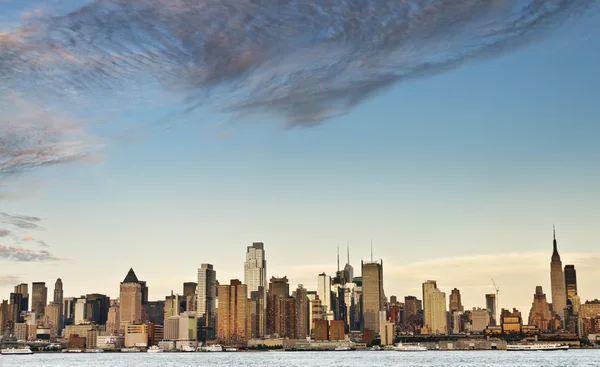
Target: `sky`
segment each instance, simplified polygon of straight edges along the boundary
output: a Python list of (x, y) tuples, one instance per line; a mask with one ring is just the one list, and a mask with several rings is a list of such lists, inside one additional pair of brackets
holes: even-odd
[[(421, 283), (432, 278), (448, 296), (452, 288), (460, 288), (465, 308), (485, 306), (485, 294), (494, 292), (491, 277), (500, 286), (499, 307), (529, 311), (536, 285), (542, 285), (550, 301), (550, 263), (554, 224), (563, 264), (575, 264), (581, 300), (599, 298), (600, 255), (596, 230), (600, 212), (600, 134), (599, 9), (593, 2), (546, 0), (541, 8), (525, 7), (525, 1), (494, 0), (478, 8), (475, 1), (402, 1), (386, 12), (369, 14), (376, 20), (353, 33), (358, 18), (351, 8), (327, 8), (328, 1), (315, 1), (321, 12), (305, 19), (297, 8), (237, 9), (249, 18), (217, 18), (207, 0), (173, 2), (149, 1), (147, 7), (127, 8), (124, 1), (1, 1), (0, 9), (0, 300), (19, 282), (45, 281), (51, 291), (57, 277), (63, 280), (66, 297), (99, 292), (115, 297), (130, 266), (148, 284), (150, 300), (162, 299), (172, 291), (182, 292), (182, 282), (195, 281), (200, 263), (213, 263), (220, 283), (243, 278), (244, 249), (254, 241), (265, 242), (268, 276), (289, 276), (291, 289), (300, 284), (315, 290), (318, 273), (335, 274), (337, 245), (341, 250), (341, 267), (346, 261), (346, 245), (350, 247), (350, 261), (359, 275), (360, 261), (373, 258), (382, 259), (386, 296), (421, 295)], [(184, 32), (197, 16), (214, 19), (195, 32)], [(263, 17), (284, 18), (289, 24), (269, 27)], [(119, 19), (111, 23), (111, 8), (126, 7)], [(334, 18), (341, 29), (321, 26)], [(385, 6), (385, 1), (366, 1), (374, 6)], [(133, 27), (135, 37), (121, 31)]]

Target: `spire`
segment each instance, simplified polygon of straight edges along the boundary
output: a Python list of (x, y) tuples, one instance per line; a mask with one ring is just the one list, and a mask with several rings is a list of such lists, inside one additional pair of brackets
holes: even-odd
[(373, 262), (373, 247), (372, 238), (371, 241), (371, 262)]
[(341, 271), (340, 270), (339, 261), (339, 245), (337, 245), (337, 272)]
[(348, 239), (347, 246), (347, 264), (349, 264), (349, 241)]
[(553, 255), (558, 255), (557, 244), (555, 232), (555, 228), (553, 224)]
[(136, 277), (135, 273), (131, 267), (125, 278), (123, 282), (124, 283), (139, 283), (137, 276)]

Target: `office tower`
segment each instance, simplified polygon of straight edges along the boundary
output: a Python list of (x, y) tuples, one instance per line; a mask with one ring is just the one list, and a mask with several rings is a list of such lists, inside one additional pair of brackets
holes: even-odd
[(63, 286), (62, 282), (60, 278), (58, 278), (55, 283), (53, 295), (53, 300), (54, 304), (58, 306), (59, 310), (59, 321), (57, 325), (57, 334), (61, 334), (64, 323), (63, 306), (64, 308), (63, 301)]
[(218, 290), (218, 319), (217, 323), (218, 333), (218, 337), (221, 342), (228, 345), (242, 345), (247, 342), (248, 337), (247, 322), (247, 313), (248, 309), (247, 302), (247, 286), (243, 284), (237, 279), (230, 280), (230, 285), (219, 285)]
[(24, 283), (22, 283), (14, 287), (14, 293), (22, 294), (21, 295), (21, 300), (19, 306), (19, 307), (21, 311), (25, 311), (29, 310), (29, 299), (28, 284)]
[(529, 316), (529, 325), (535, 325), (542, 331), (547, 331), (553, 329), (552, 320), (553, 319), (551, 310), (545, 295), (541, 286), (537, 286), (536, 290), (530, 311)]
[(565, 284), (566, 290), (567, 300), (572, 300), (573, 297), (577, 295), (577, 280), (575, 266), (573, 265), (565, 265), (564, 270)]
[(248, 297), (255, 302), (256, 311), (253, 312), (254, 318), (251, 322), (255, 325), (253, 329), (256, 333), (255, 337), (264, 337), (266, 330), (267, 287), (266, 260), (264, 246), (263, 242), (254, 242), (251, 246), (247, 246), (246, 259), (244, 265), (244, 282), (248, 288)]
[(61, 317), (61, 312), (60, 314), (61, 309), (60, 305), (59, 305), (54, 302), (50, 302), (46, 307), (46, 314), (50, 328), (50, 335), (53, 336), (59, 335), (58, 330), (60, 325)]
[(197, 311), (197, 295), (196, 293), (198, 284), (195, 282), (183, 282), (183, 295), (185, 298), (185, 311), (188, 312)]
[(148, 288), (146, 282), (147, 281), (139, 281), (139, 282), (141, 289), (141, 303), (142, 305), (147, 303), (148, 301)]
[(33, 282), (32, 285), (32, 302), (31, 307), (32, 311), (36, 313), (37, 317), (44, 315), (45, 311), (45, 307), (47, 303), (47, 287), (45, 286), (45, 282)]
[(296, 309), (295, 313), (296, 317), (296, 338), (300, 339), (310, 335), (309, 322), (309, 302), (308, 293), (301, 283), (295, 291), (295, 303)]
[(10, 322), (9, 311), (9, 305), (7, 300), (3, 300), (0, 304), (0, 335), (3, 335), (6, 329)]
[(98, 325), (105, 325), (107, 321), (109, 308), (110, 308), (110, 299), (108, 296), (101, 294), (88, 294), (85, 299), (86, 301), (86, 310), (85, 319), (89, 322), (94, 323)]
[(289, 298), (289, 285), (287, 275), (281, 278), (271, 277), (269, 285), (269, 289), (267, 299), (267, 329), (270, 334), (281, 334), (285, 328), (279, 320), (284, 317), (286, 311), (285, 308), (285, 302), (280, 302), (280, 298), (284, 300)]
[(318, 275), (317, 289), (317, 293), (321, 302), (322, 307), (325, 314), (332, 312), (331, 287), (331, 277), (326, 275), (324, 272)]
[(461, 296), (460, 292), (461, 291), (456, 288), (454, 288), (451, 292), (450, 298), (449, 301), (450, 312), (463, 312), (464, 310), (461, 300)]
[(106, 327), (106, 331), (111, 335), (117, 335), (119, 332), (120, 327), (119, 324), (120, 323), (119, 306), (117, 305), (111, 305), (108, 312)]
[(496, 295), (494, 294), (487, 294), (485, 295), (486, 303), (486, 308), (490, 314), (490, 325), (497, 325), (496, 318)]
[(72, 324), (73, 320), (74, 312), (74, 306), (76, 301), (77, 300), (72, 297), (66, 297), (68, 298), (64, 298), (62, 312), (63, 310), (63, 327)]
[(217, 287), (216, 272), (213, 268), (213, 265), (204, 263), (198, 270), (198, 273), (196, 295), (196, 304), (197, 316), (199, 320), (200, 334), (200, 341), (206, 341), (209, 336), (215, 335), (217, 311), (216, 305), (217, 297)]
[(74, 325), (84, 324), (86, 321), (86, 301), (85, 297), (81, 297), (81, 298), (76, 299), (74, 303), (73, 322)]
[(565, 278), (563, 272), (562, 263), (557, 248), (557, 242), (554, 230), (553, 249), (550, 266), (551, 266), (551, 273), (552, 307), (555, 314), (559, 315), (562, 321), (566, 320), (564, 311), (567, 307), (566, 300)]
[(471, 313), (472, 325), (471, 331), (475, 332), (482, 333), (490, 323), (491, 318), (488, 309), (474, 308)]
[(349, 255), (349, 244), (347, 247), (347, 262), (345, 266), (343, 271), (344, 273), (344, 277), (347, 283), (348, 282), (352, 282), (354, 278), (353, 268), (350, 264)]
[(435, 334), (447, 334), (446, 294), (437, 288), (437, 282), (433, 280), (427, 280), (423, 285), (423, 299), (424, 321), (424, 333)]
[(198, 278), (196, 294), (197, 298), (197, 303), (196, 307), (197, 311), (197, 316), (201, 317), (208, 313), (210, 315), (214, 315), (216, 310), (217, 289), (216, 272), (211, 264), (201, 264), (201, 268), (198, 269)]
[(414, 296), (405, 296), (404, 301), (404, 307), (405, 317), (407, 321), (411, 319), (413, 316), (417, 315), (417, 311), (419, 310), (418, 303), (418, 299)]
[(362, 277), (362, 285), (363, 329), (368, 329), (378, 333), (379, 331), (379, 312), (384, 310), (383, 275), (383, 262), (373, 262), (375, 261), (367, 262), (361, 261)]
[(151, 301), (146, 304), (142, 305), (142, 323), (150, 323), (156, 325), (163, 325), (164, 321), (164, 309), (165, 303), (164, 299), (159, 301)]
[(120, 286), (119, 303), (120, 301), (119, 310), (120, 321), (119, 324), (119, 328), (122, 333), (125, 330), (127, 325), (132, 324), (140, 323), (142, 315), (141, 309), (142, 305), (142, 286), (134, 272), (131, 268)]

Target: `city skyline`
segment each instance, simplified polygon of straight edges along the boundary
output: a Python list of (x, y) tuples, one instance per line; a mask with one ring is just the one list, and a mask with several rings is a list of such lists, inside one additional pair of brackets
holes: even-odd
[[(479, 287), (469, 286), (457, 286), (446, 285), (452, 282), (440, 276), (437, 277), (431, 277), (436, 283), (438, 289), (445, 294), (446, 302), (446, 308), (450, 308), (450, 296), (452, 288), (459, 288), (462, 300), (462, 304), (465, 308), (465, 310), (469, 310), (474, 307), (486, 308), (486, 294), (492, 293), (485, 284)], [(537, 284), (531, 286), (526, 298), (517, 302), (511, 302), (511, 287), (504, 287), (499, 283), (501, 292), (499, 309), (508, 309), (517, 308), (522, 312), (527, 313), (531, 304), (531, 295), (536, 286), (541, 286), (545, 290), (549, 303), (551, 302), (552, 292), (550, 276), (547, 276), (548, 281)], [(565, 265), (574, 265), (577, 272), (577, 293), (581, 298), (582, 302), (588, 299), (595, 299), (595, 285), (594, 278), (587, 278), (589, 268), (585, 266), (586, 261), (594, 265), (594, 259), (587, 259), (581, 259), (584, 266), (564, 262)], [(418, 282), (418, 286), (405, 288), (407, 290), (396, 292), (390, 292), (386, 289), (391, 288), (389, 284), (394, 282), (389, 280), (389, 265), (387, 265), (383, 274), (384, 286), (384, 293), (388, 298), (393, 295), (401, 299), (405, 296), (415, 296), (421, 300), (423, 293), (423, 284), (429, 279), (416, 280), (417, 274), (409, 275)], [(298, 278), (293, 278), (286, 274), (271, 274), (267, 273), (267, 278), (282, 276), (286, 276), (289, 281), (288, 287), (293, 288), (298, 284), (302, 284), (310, 290), (315, 290), (319, 293), (319, 288), (317, 280), (321, 273), (315, 273), (314, 276), (308, 275)], [(190, 279), (183, 279), (179, 281), (172, 280), (175, 285), (165, 293), (155, 289), (150, 283), (147, 290), (148, 294), (147, 297), (152, 300), (161, 300), (172, 292), (184, 296), (180, 291), (180, 284)], [(80, 294), (99, 293), (105, 294), (113, 299), (117, 299), (119, 292), (114, 292), (99, 290), (96, 288), (102, 288), (100, 284), (94, 286), (93, 292), (88, 288)], [(240, 277), (232, 277), (228, 278), (220, 273), (216, 265), (213, 271), (217, 272), (216, 280), (222, 283), (228, 284), (230, 279), (239, 279)], [(538, 270), (527, 273), (527, 285), (530, 279), (542, 278), (539, 273), (545, 273), (544, 269)], [(324, 272), (331, 280), (335, 274), (334, 268), (336, 265), (332, 263), (329, 270)], [(526, 263), (533, 259), (525, 258), (522, 265), (534, 266), (537, 264)], [(435, 262), (431, 264), (438, 267), (446, 265), (452, 265), (451, 262), (444, 264)], [(19, 283), (4, 286), (9, 291), (6, 293), (12, 292), (12, 288)], [(71, 293), (67, 290), (68, 297), (78, 297), (79, 293)], [(456, 270), (452, 267), (442, 270), (450, 273)], [(241, 263), (241, 274), (244, 275), (244, 262)], [(28, 282), (31, 284), (44, 283), (37, 280)], [(245, 246), (248, 248), (256, 247), (257, 241), (250, 246)], [(261, 249), (264, 257), (264, 245), (261, 241)], [(546, 261), (545, 270), (548, 270), (549, 261)], [(481, 263), (479, 265), (484, 268), (489, 264)], [(130, 268), (129, 277), (135, 276)], [(523, 274), (515, 273), (513, 277), (519, 277)], [(518, 255), (512, 258), (513, 261), (519, 258)], [(494, 258), (490, 257), (489, 261), (494, 262)], [(556, 240), (554, 239), (552, 246), (556, 245)], [(496, 277), (496, 280), (505, 278), (502, 277)], [(32, 292), (30, 288), (30, 304)], [(558, 248), (560, 248), (560, 241), (558, 241)], [(201, 266), (210, 266), (208, 263)], [(201, 269), (198, 267), (197, 272), (199, 273)], [(372, 262), (370, 258), (366, 263)], [(312, 277), (313, 283), (308, 279)], [(307, 271), (306, 266), (302, 271)], [(103, 289), (108, 289), (104, 284)], [(418, 272), (418, 268), (413, 270)], [(51, 284), (49, 280), (45, 282)], [(410, 271), (405, 272), (408, 275)], [(588, 297), (585, 292), (589, 293)], [(547, 253), (545, 257), (549, 257)], [(553, 251), (556, 248), (552, 247)], [(597, 270), (592, 266), (592, 269)], [(298, 279), (297, 284), (295, 279)]]
[[(600, 46), (598, 5), (560, 22), (547, 13), (546, 2), (536, 2), (536, 19), (550, 27), (539, 39), (509, 39), (520, 47), (463, 58), (461, 63), (427, 75), (409, 73), (404, 81), (388, 84), (377, 81), (376, 88), (338, 116), (294, 125), (295, 118), (307, 117), (304, 110), (293, 116), (279, 113), (287, 107), (267, 98), (256, 115), (221, 112), (218, 106), (188, 110), (188, 101), (205, 90), (158, 86), (144, 74), (137, 80), (118, 80), (120, 88), (105, 90), (115, 80), (87, 79), (93, 90), (77, 91), (78, 75), (90, 75), (72, 59), (91, 60), (98, 56), (76, 47), (62, 56), (47, 55), (64, 74), (17, 64), (32, 49), (45, 53), (44, 45), (21, 44), (20, 31), (44, 29), (46, 16), (56, 15), (62, 22), (85, 1), (42, 2), (38, 0), (4, 0), (0, 6), (0, 59), (9, 66), (0, 69), (0, 149), (0, 294), (8, 294), (17, 283), (45, 282), (49, 289), (57, 277), (63, 279), (65, 295), (77, 296), (92, 291), (117, 297), (124, 270), (132, 268), (148, 283), (150, 299), (160, 299), (184, 282), (195, 282), (201, 263), (213, 264), (223, 285), (243, 277), (244, 247), (261, 240), (269, 250), (267, 278), (287, 275), (292, 289), (299, 283), (310, 289), (316, 288), (316, 274), (335, 276), (336, 247), (350, 243), (351, 263), (358, 274), (361, 260), (370, 260), (369, 240), (373, 239), (375, 258), (385, 262), (385, 295), (420, 294), (422, 282), (432, 278), (447, 297), (454, 288), (460, 289), (464, 305), (485, 307), (485, 294), (493, 293), (492, 276), (500, 288), (499, 307), (527, 309), (538, 284), (551, 297), (551, 281), (547, 273), (552, 224), (556, 224), (562, 264), (575, 264), (581, 298), (595, 298), (595, 279), (600, 278), (597, 224), (600, 213), (600, 148), (596, 140), (600, 133), (598, 97)], [(294, 100), (319, 102), (320, 89), (331, 85), (320, 80), (324, 46), (299, 37), (288, 41), (284, 61), (267, 57), (269, 68), (257, 63), (248, 83), (279, 79), (271, 75), (300, 75), (305, 84), (287, 88), (266, 84)], [(447, 41), (441, 36), (412, 49), (374, 49), (375, 54), (400, 61), (393, 70), (419, 70), (418, 59), (446, 60), (490, 38), (478, 36), (449, 47), (449, 55), (429, 54)], [(372, 85), (371, 75), (389, 76), (388, 70), (371, 57), (326, 47), (327, 56), (346, 57), (357, 65), (376, 66), (354, 72), (327, 68), (327, 75), (345, 77)], [(466, 24), (479, 18), (459, 11), (435, 13), (457, 15), (457, 19), (445, 19), (446, 30), (424, 22), (413, 34), (456, 34), (452, 25)], [(476, 3), (505, 30), (508, 9), (467, 0), (460, 4)], [(179, 23), (188, 18), (175, 16), (150, 21), (172, 20), (174, 28), (200, 30), (202, 22)], [(361, 41), (374, 38), (370, 33), (353, 40), (357, 50), (370, 49)], [(230, 102), (238, 94), (217, 93), (218, 102)], [(91, 262), (103, 264), (103, 272), (89, 272)], [(318, 11), (350, 25), (353, 19)], [(89, 6), (74, 16), (97, 16)], [(560, 1), (566, 10), (585, 1)], [(260, 28), (256, 40), (276, 31)], [(236, 37), (235, 29), (225, 27), (220, 31)], [(311, 30), (315, 40), (329, 32)], [(210, 77), (228, 77), (211, 68)], [(53, 45), (68, 47), (69, 42), (51, 41)], [(191, 64), (176, 59), (172, 67)], [(110, 69), (108, 75), (121, 75), (118, 70)], [(102, 26), (93, 34), (107, 34)], [(60, 90), (71, 96), (55, 97)], [(241, 51), (234, 47), (224, 55)]]

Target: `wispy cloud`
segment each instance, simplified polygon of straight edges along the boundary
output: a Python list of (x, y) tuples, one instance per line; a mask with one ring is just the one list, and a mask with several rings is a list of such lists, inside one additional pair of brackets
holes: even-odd
[(12, 246), (6, 246), (0, 244), (0, 259), (5, 260), (21, 262), (33, 262), (56, 261), (60, 261), (64, 260), (53, 255), (48, 251), (44, 250), (36, 251), (28, 249), (22, 247)]
[(571, 16), (597, 3), (593, 0), (429, 0), (301, 1), (265, 2), (230, 0), (150, 0), (139, 2), (124, 0), (98, 0), (66, 15), (37, 20), (0, 37), (0, 76), (6, 89), (66, 95), (114, 90), (126, 83), (150, 77), (169, 89), (183, 92), (187, 97), (187, 109), (209, 104), (228, 112), (253, 113), (266, 111), (280, 115), (292, 123), (312, 124), (342, 113), (382, 90), (407, 79), (425, 77), (457, 67), (469, 61), (492, 56), (514, 49), (536, 39)]
[(39, 225), (40, 221), (40, 218), (29, 216), (17, 215), (1, 212), (0, 213), (0, 223), (16, 227), (22, 229), (35, 229), (33, 230), (44, 229)]
[(20, 280), (18, 277), (11, 275), (3, 275), (5, 276), (0, 276), (0, 287), (7, 286), (13, 286), (17, 284), (19, 284)]
[(0, 227), (0, 237), (5, 237), (10, 235), (11, 233), (11, 231), (5, 229), (1, 229)]

